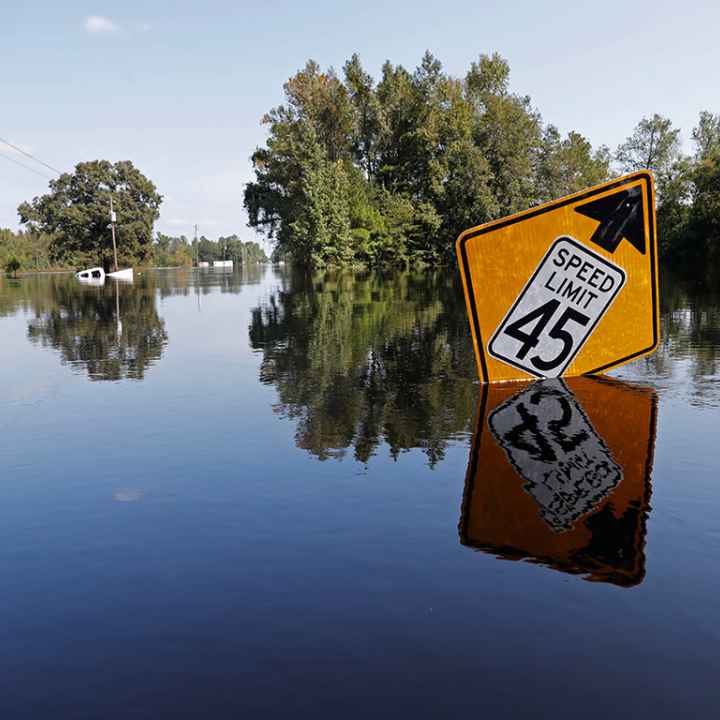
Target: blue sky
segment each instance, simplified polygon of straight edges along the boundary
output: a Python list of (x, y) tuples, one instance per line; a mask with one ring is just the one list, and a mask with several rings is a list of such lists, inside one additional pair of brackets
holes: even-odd
[[(701, 109), (720, 112), (720, 44), (717, 40), (720, 12), (719, 2), (510, 2), (327, 2), (136, 2), (12, 2), (3, 8), (3, 41), (0, 45), (0, 135), (62, 170), (89, 159), (131, 160), (154, 181), (165, 198), (157, 228), (167, 233), (191, 235), (193, 222), (209, 237), (236, 232), (246, 239), (254, 239), (242, 209), (242, 185), (252, 178), (248, 155), (266, 137), (259, 118), (282, 99), (282, 83), (310, 58), (338, 69), (353, 52), (359, 53), (368, 70), (377, 76), (384, 59), (413, 68), (429, 48), (453, 75), (461, 76), (480, 53), (500, 52), (510, 61), (512, 90), (530, 95), (545, 119), (565, 131), (575, 128), (594, 143), (616, 147), (642, 116), (656, 112), (669, 116), (681, 129), (688, 151), (691, 130)], [(46, 190), (48, 180), (0, 157), (0, 226), (17, 227), (16, 205)], [(33, 166), (31, 161), (0, 147), (0, 153)]]

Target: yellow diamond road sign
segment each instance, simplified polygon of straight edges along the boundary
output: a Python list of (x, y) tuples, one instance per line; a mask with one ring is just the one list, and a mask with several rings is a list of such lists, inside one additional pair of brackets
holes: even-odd
[(486, 382), (579, 375), (602, 372), (653, 351), (659, 342), (659, 310), (657, 256), (653, 183), (651, 174), (644, 170), (461, 233), (456, 245), (480, 379)]

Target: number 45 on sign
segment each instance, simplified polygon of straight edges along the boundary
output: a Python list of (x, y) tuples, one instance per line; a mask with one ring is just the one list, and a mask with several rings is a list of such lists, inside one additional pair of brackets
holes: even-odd
[(659, 341), (657, 259), (653, 182), (649, 172), (638, 172), (532, 209), (462, 232), (456, 245), (480, 379), (488, 382), (599, 373), (654, 351)]

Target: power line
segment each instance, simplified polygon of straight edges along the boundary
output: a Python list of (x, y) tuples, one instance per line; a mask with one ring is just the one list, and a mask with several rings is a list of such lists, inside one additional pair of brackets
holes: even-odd
[(37, 162), (56, 173), (56, 174), (61, 175), (62, 173), (61, 171), (46, 163), (28, 152), (8, 141), (0, 137), (0, 142), (5, 144), (31, 159)]
[(1, 157), (22, 167), (29, 171), (34, 173), (46, 179), (53, 179), (48, 175), (41, 171), (34, 168), (30, 167), (19, 161), (3, 153), (0, 153), (0, 157)]

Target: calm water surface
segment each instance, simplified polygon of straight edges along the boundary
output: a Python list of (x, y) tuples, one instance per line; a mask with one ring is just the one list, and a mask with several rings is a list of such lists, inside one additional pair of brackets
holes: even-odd
[(83, 286), (67, 275), (0, 280), (0, 456), (2, 499), (0, 506), (0, 714), (3, 718), (560, 717), (716, 717), (720, 704), (718, 677), (720, 638), (720, 451), (720, 297), (705, 289), (667, 282), (663, 295), (663, 343), (656, 355), (615, 372), (611, 379), (482, 388), (477, 382), (462, 298), (452, 274), (315, 275), (258, 267), (232, 273), (161, 271), (144, 274), (132, 285)]

